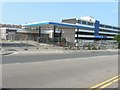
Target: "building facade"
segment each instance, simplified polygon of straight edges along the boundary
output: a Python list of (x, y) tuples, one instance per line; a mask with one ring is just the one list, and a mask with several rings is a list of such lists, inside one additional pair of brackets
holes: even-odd
[(63, 19), (60, 23), (52, 22), (40, 22), (23, 25), (18, 26), (12, 25), (14, 26), (8, 25), (1, 25), (0, 30), (0, 38), (4, 40), (28, 40), (39, 41), (45, 43), (51, 41), (49, 42), (53, 42), (53, 40), (57, 42), (58, 41), (62, 41), (57, 39), (64, 38), (66, 42), (69, 42), (74, 44), (78, 44), (82, 42), (91, 42), (105, 40), (109, 41), (113, 40), (114, 36), (120, 33), (120, 27), (103, 24), (100, 23), (100, 21), (96, 20), (92, 17), (90, 16), (85, 16), (87, 17), (75, 18), (67, 19)]
[(92, 17), (90, 16), (88, 16), (84, 17), (79, 18), (81, 19), (76, 18), (68, 19), (63, 19), (62, 22), (65, 23), (70, 23), (78, 25), (90, 27), (95, 29), (87, 29), (89, 28), (85, 29), (86, 28), (82, 29), (73, 29), (68, 32), (67, 31), (69, 30), (65, 29), (64, 28), (64, 32), (63, 36), (68, 39), (70, 39), (73, 41), (71, 42), (79, 43), (81, 41), (88, 41), (92, 42), (90, 41), (105, 40), (113, 40), (114, 36), (118, 34), (119, 32), (120, 34), (120, 27), (113, 26), (104, 24), (101, 24), (100, 21), (96, 20)]

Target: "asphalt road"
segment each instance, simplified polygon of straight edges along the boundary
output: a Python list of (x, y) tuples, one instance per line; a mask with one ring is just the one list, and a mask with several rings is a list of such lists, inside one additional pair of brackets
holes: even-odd
[[(78, 58), (70, 59), (70, 56), (69, 54), (68, 56), (64, 55), (62, 55), (61, 54), (61, 58), (63, 58), (62, 56), (65, 56), (68, 58), (69, 56), (69, 59), (57, 60), (51, 60), (44, 62), (37, 62), (21, 63), (17, 64), (15, 63), (7, 64), (3, 64), (2, 67), (2, 82), (3, 88), (88, 88), (97, 84), (98, 84), (103, 81), (111, 78), (117, 75), (118, 73), (118, 55), (101, 56), (85, 58)], [(41, 56), (29, 56), (27, 59), (33, 58), (30, 60), (40, 61), (42, 60)], [(72, 53), (73, 57), (77, 56), (78, 57), (82, 57), (85, 53), (81, 54), (83, 55), (79, 56), (80, 54), (75, 55), (73, 54)], [(53, 55), (56, 57), (48, 57), (46, 58), (52, 59), (56, 59), (57, 56)], [(6, 58), (10, 58), (11, 61), (12, 59), (12, 57), (10, 56), (8, 57), (4, 57), (4, 59)], [(19, 56), (20, 60), (24, 59), (25, 57), (20, 57)], [(104, 53), (99, 53), (101, 55), (106, 54)], [(93, 53), (96, 55), (97, 54), (98, 56), (98, 53)], [(13, 57), (15, 58), (13, 59), (17, 58), (19, 57)], [(87, 55), (89, 56), (88, 52)], [(44, 57), (43, 59), (45, 59)], [(33, 59), (34, 58), (36, 59)]]
[(112, 55), (116, 55), (119, 53), (116, 51), (97, 51), (83, 52), (82, 51), (80, 52), (66, 53), (54, 54), (40, 55), (27, 55), (23, 56), (25, 55), (21, 56), (17, 55), (6, 56), (2, 56), (2, 64), (19, 63), (33, 62), (46, 61), (53, 60), (57, 60), (61, 59), (61, 60), (73, 58), (75, 59), (76, 58), (81, 58), (90, 57), (99, 56)]

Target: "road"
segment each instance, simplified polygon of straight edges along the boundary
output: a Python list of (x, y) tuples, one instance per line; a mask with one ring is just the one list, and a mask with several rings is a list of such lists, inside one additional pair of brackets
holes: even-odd
[(27, 55), (23, 56), (25, 55), (21, 56), (17, 55), (5, 56), (2, 57), (2, 64), (19, 63), (35, 62), (44, 61), (57, 60), (61, 59), (62, 60), (66, 59), (75, 58), (73, 59), (80, 58), (91, 57), (98, 56), (113, 55), (115, 55), (119, 53), (116, 51), (97, 51), (83, 52), (82, 51), (80, 52), (67, 53), (53, 54), (39, 55)]
[[(31, 56), (28, 58), (26, 59), (33, 59), (33, 57), (35, 61), (39, 61), (40, 62), (35, 62), (19, 63), (3, 64), (2, 67), (2, 82), (3, 88), (88, 88), (97, 84), (103, 81), (111, 78), (117, 75), (118, 73), (118, 55), (106, 55), (102, 56), (98, 55), (93, 57), (85, 58), (79, 58), (83, 55), (79, 56), (79, 55), (75, 55), (80, 57), (77, 58), (76, 59), (74, 54), (72, 54), (74, 58), (64, 59), (52, 60), (48, 60), (45, 62), (41, 62), (42, 59), (41, 56), (37, 58), (35, 58), (37, 56)], [(4, 59), (10, 58), (11, 61), (13, 57), (9, 56), (8, 57), (4, 57)], [(18, 57), (17, 58), (23, 59), (26, 57)], [(54, 57), (48, 57), (51, 59)], [(69, 55), (68, 56), (64, 55), (64, 56), (68, 57)], [(96, 54), (98, 53), (93, 53)], [(87, 55), (89, 55), (88, 53)], [(53, 58), (55, 59), (55, 57)], [(61, 57), (62, 59), (62, 56)]]

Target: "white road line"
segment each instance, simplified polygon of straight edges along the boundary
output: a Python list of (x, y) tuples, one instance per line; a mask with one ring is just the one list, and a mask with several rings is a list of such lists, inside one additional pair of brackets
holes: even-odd
[(3, 64), (1, 65), (5, 65), (16, 64), (23, 64), (21, 63), (10, 63), (8, 64)]

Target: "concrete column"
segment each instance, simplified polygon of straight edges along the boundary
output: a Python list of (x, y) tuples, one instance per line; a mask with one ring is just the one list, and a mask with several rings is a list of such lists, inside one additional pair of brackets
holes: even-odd
[(41, 31), (41, 27), (39, 25), (39, 43), (40, 43)]
[(60, 34), (60, 44), (62, 40), (62, 29), (61, 27)]
[(77, 36), (76, 45), (78, 50), (78, 37), (79, 33), (78, 35), (79, 29), (78, 27), (77, 30)]
[(53, 43), (55, 46), (55, 36), (56, 26), (54, 24), (53, 31)]

